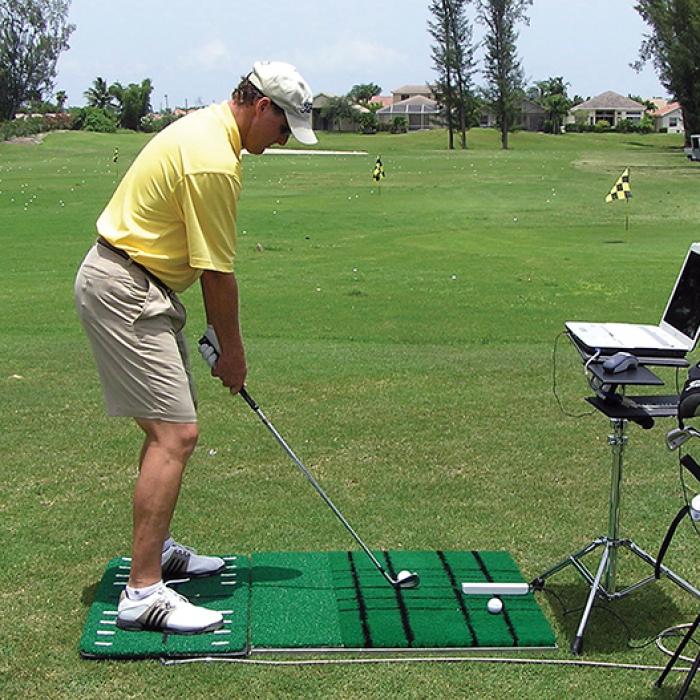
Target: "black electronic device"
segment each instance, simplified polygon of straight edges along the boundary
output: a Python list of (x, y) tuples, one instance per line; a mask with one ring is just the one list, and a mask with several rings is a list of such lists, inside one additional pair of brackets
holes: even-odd
[(620, 373), (638, 367), (639, 361), (635, 355), (624, 351), (622, 352), (617, 352), (603, 362), (603, 369), (614, 374)]

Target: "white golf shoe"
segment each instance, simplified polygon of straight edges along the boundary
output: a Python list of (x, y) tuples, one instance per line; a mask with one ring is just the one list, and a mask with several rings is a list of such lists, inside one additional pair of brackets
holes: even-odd
[(213, 575), (219, 573), (225, 566), (224, 560), (218, 557), (200, 555), (193, 549), (173, 541), (163, 553), (161, 558), (163, 579), (171, 579), (181, 577), (201, 577)]
[(131, 600), (124, 590), (120, 596), (116, 624), (120, 629), (135, 631), (158, 631), (179, 634), (194, 634), (214, 631), (223, 625), (223, 617), (219, 612), (191, 604), (185, 597), (163, 584), (152, 594), (141, 600)]

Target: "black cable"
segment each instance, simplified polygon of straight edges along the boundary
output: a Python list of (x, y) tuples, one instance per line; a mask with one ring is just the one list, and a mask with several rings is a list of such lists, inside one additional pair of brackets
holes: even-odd
[[(681, 628), (677, 627), (662, 630), (639, 644), (632, 644), (632, 633), (630, 628), (622, 616), (615, 612), (607, 606), (599, 602), (595, 602), (591, 608), (591, 612), (595, 609), (608, 613), (614, 617), (623, 627), (627, 638), (626, 643), (627, 648), (631, 650), (640, 650), (652, 645), (665, 638), (681, 638), (685, 636)], [(585, 605), (569, 609), (565, 604), (562, 599), (553, 588), (546, 588), (544, 590), (548, 596), (554, 597), (561, 608), (563, 617), (579, 613), (585, 609)], [(700, 642), (692, 638), (687, 642), (700, 648)]]
[(568, 412), (564, 407), (560, 398), (557, 393), (556, 374), (556, 356), (559, 339), (567, 333), (563, 330), (555, 337), (552, 356), (552, 389), (553, 393), (561, 412), (568, 417), (578, 419), (592, 415), (596, 411), (593, 409), (588, 412), (576, 414)]

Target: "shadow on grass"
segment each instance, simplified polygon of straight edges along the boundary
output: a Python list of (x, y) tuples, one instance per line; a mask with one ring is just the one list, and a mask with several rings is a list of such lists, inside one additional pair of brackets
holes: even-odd
[[(613, 601), (596, 599), (583, 636), (583, 654), (620, 652), (640, 647), (650, 642), (664, 629), (687, 621), (686, 616), (659, 585), (652, 583), (622, 599)], [(590, 589), (582, 582), (564, 584), (548, 583), (539, 596), (545, 596), (550, 604), (558, 625), (564, 636), (561, 646), (569, 648), (576, 635)]]
[(81, 596), (81, 603), (86, 607), (90, 607), (95, 600), (97, 590), (101, 582), (97, 581), (88, 585), (83, 588)]
[(251, 572), (251, 582), (256, 583), (289, 580), (301, 577), (303, 572), (297, 569), (287, 567), (265, 566), (253, 566)]

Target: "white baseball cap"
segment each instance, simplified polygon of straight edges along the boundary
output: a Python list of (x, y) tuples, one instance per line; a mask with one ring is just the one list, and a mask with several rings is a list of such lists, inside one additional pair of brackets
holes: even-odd
[(313, 97), (310, 87), (294, 66), (284, 62), (268, 61), (259, 61), (254, 64), (252, 72), (248, 77), (251, 83), (273, 102), (284, 111), (292, 134), (301, 144), (312, 145), (318, 142), (312, 128), (312, 107)]

